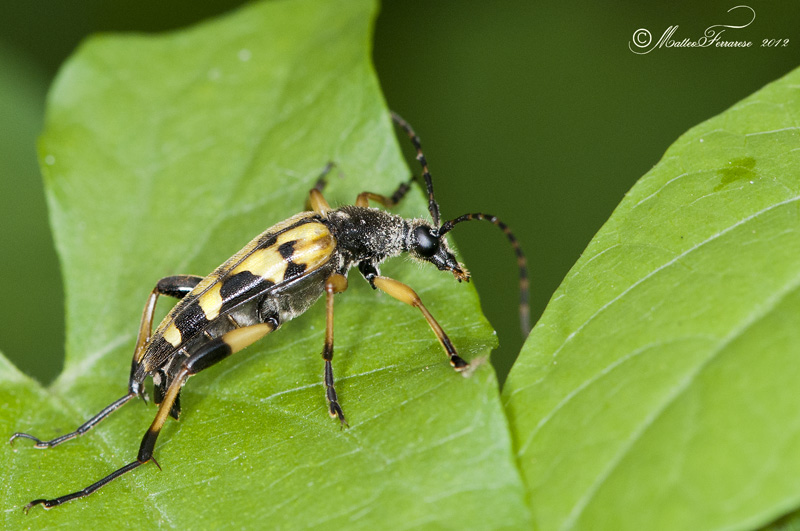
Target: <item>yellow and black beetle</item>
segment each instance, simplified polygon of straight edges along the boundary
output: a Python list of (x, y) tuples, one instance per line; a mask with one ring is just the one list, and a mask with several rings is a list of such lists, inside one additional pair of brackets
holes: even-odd
[[(418, 137), (404, 120), (392, 112), (392, 120), (406, 131), (416, 150), (427, 192), (432, 223), (421, 219), (406, 219), (368, 205), (370, 200), (391, 208), (407, 194), (414, 179), (402, 184), (391, 197), (368, 192), (359, 194), (354, 205), (331, 209), (322, 194), (329, 165), (309, 195), (310, 211), (302, 212), (266, 230), (206, 277), (187, 275), (166, 277), (159, 281), (146, 302), (135, 347), (127, 393), (80, 426), (77, 430), (46, 442), (26, 433), (14, 433), (9, 442), (21, 437), (35, 441), (35, 448), (49, 448), (82, 435), (137, 395), (146, 400), (143, 382), (150, 375), (153, 379), (157, 415), (142, 440), (136, 460), (79, 491), (52, 499), (36, 499), (26, 505), (25, 511), (40, 503), (47, 509), (90, 494), (107, 483), (151, 460), (157, 464), (152, 454), (158, 436), (168, 416), (178, 418), (180, 411), (179, 392), (187, 379), (258, 340), (305, 311), (324, 294), (326, 298), (327, 322), (322, 356), (325, 362), (324, 381), (330, 415), (347, 424), (337, 399), (331, 362), (333, 355), (333, 295), (347, 289), (347, 273), (354, 265), (374, 289), (379, 289), (406, 304), (419, 308), (457, 371), (469, 369), (469, 364), (459, 356), (448, 336), (409, 286), (380, 274), (378, 264), (403, 252), (453, 274), (460, 281), (470, 279), (468, 271), (456, 260), (444, 237), (458, 222), (486, 219), (504, 232), (516, 252), (520, 275), (520, 314), (524, 334), (528, 331), (527, 275), (525, 257), (509, 228), (495, 217), (482, 213), (466, 214), (441, 224), (432, 181)], [(153, 314), (159, 294), (181, 299), (153, 332)]]

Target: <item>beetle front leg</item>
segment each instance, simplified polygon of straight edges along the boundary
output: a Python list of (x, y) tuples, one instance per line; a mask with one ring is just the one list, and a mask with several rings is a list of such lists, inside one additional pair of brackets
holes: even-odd
[(334, 380), (332, 366), (332, 362), (334, 346), (333, 337), (333, 310), (334, 294), (342, 292), (347, 289), (347, 278), (340, 274), (334, 273), (325, 281), (326, 305), (326, 328), (325, 341), (322, 356), (325, 362), (325, 366), (324, 381), (326, 389), (326, 398), (328, 402), (330, 416), (334, 418), (338, 418), (343, 426), (347, 424), (334, 387)]
[(386, 293), (400, 301), (420, 309), (423, 315), (434, 332), (449, 358), (450, 362), (454, 369), (460, 372), (468, 369), (470, 365), (458, 355), (456, 350), (448, 336), (423, 304), (420, 298), (412, 288), (396, 280), (387, 277), (379, 276), (372, 277), (372, 284)]

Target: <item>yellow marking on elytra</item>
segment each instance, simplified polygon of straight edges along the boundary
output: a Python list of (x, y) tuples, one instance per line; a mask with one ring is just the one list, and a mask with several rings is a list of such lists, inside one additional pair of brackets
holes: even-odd
[(280, 235), (277, 245), (295, 240), (294, 249), (292, 253), (292, 261), (296, 264), (306, 264), (306, 271), (312, 271), (328, 261), (336, 245), (336, 241), (326, 226), (321, 223), (307, 223)]
[(201, 293), (203, 292), (216, 282), (218, 280), (218, 276), (215, 274), (210, 274), (201, 280), (190, 293), (190, 296), (194, 294)]
[(277, 284), (279, 282), (283, 280), (287, 264), (278, 251), (277, 245), (256, 250), (245, 259), (235, 268), (230, 273), (231, 276), (246, 271)]
[(198, 303), (205, 315), (206, 319), (210, 321), (218, 317), (223, 303), (221, 292), (222, 283), (218, 282), (209, 289), (200, 295), (198, 299)]
[(222, 339), (231, 349), (233, 354), (237, 352), (257, 341), (273, 330), (272, 324), (262, 323), (233, 330), (223, 335)]
[(167, 327), (164, 332), (163, 336), (166, 341), (170, 343), (173, 347), (177, 347), (182, 341), (182, 337), (181, 333), (172, 321)]
[(323, 264), (329, 259), (335, 247), (335, 240), (325, 225), (318, 223), (307, 223), (281, 233), (273, 246), (254, 251), (230, 272), (231, 276), (241, 272), (246, 271), (277, 284), (283, 281), (288, 263), (280, 254), (279, 247), (288, 242), (295, 242), (292, 254), (290, 258), (293, 263), (306, 265), (306, 270), (311, 271)]
[(291, 258), (293, 263), (306, 265), (306, 270), (309, 271), (316, 269), (330, 258), (336, 246), (336, 241), (326, 226), (320, 223), (309, 223), (298, 227), (284, 234), (288, 234), (293, 233), (291, 238), (285, 241), (297, 240)]

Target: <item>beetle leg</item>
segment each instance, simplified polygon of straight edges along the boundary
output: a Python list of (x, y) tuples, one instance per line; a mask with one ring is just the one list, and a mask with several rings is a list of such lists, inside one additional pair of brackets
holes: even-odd
[(309, 191), (309, 204), (311, 209), (315, 212), (325, 217), (327, 213), (332, 209), (320, 191), (314, 188)]
[[(203, 277), (192, 275), (178, 275), (163, 278), (159, 281), (148, 298), (143, 312), (133, 358), (129, 383), (129, 392), (138, 394), (146, 402), (147, 398), (141, 382), (134, 381), (134, 376), (143, 358), (152, 334), (152, 325), (155, 306), (159, 295), (165, 295), (181, 299), (191, 292), (203, 279)], [(154, 390), (156, 397), (155, 402), (160, 403), (166, 388), (162, 380), (154, 378)], [(172, 411), (172, 416), (177, 419), (180, 411), (179, 401), (176, 401)]]
[(142, 463), (138, 461), (134, 461), (110, 474), (99, 481), (79, 491), (50, 500), (44, 499), (36, 499), (27, 504), (23, 509), (26, 515), (31, 508), (37, 505), (42, 505), (47, 509), (57, 506), (69, 501), (87, 496), (114, 479), (140, 466)]
[(415, 178), (413, 177), (408, 181), (402, 183), (391, 196), (386, 196), (369, 192), (363, 192), (358, 195), (354, 205), (361, 207), (368, 207), (370, 200), (380, 203), (387, 208), (391, 208), (397, 205), (405, 196), (410, 189), (411, 185)]
[(96, 482), (78, 491), (52, 499), (36, 499), (27, 504), (24, 509), (26, 513), (33, 507), (41, 504), (47, 509), (58, 506), (69, 501), (88, 496), (97, 490), (118, 477), (152, 460), (158, 465), (152, 455), (155, 443), (172, 405), (180, 390), (181, 386), (189, 375), (189, 371), (184, 367), (170, 386), (159, 408), (155, 418), (142, 440), (138, 455), (136, 460), (118, 469)]
[(75, 499), (81, 498), (89, 495), (118, 477), (152, 460), (160, 468), (153, 456), (154, 447), (159, 434), (186, 379), (251, 344), (276, 328), (275, 323), (262, 323), (233, 330), (215, 339), (201, 345), (183, 364), (167, 390), (150, 427), (143, 437), (136, 460), (120, 468), (98, 481), (81, 490), (53, 499), (35, 499), (25, 506), (26, 512), (36, 505), (42, 505), (46, 508), (51, 508)]
[(332, 367), (332, 362), (334, 346), (333, 337), (333, 308), (334, 294), (343, 292), (347, 287), (347, 278), (340, 274), (334, 273), (325, 281), (326, 305), (326, 330), (324, 347), (322, 352), (322, 356), (325, 362), (324, 381), (326, 392), (326, 397), (329, 407), (329, 413), (332, 418), (338, 418), (343, 426), (347, 424), (342, 410), (340, 406), (334, 386), (334, 379)]
[(327, 182), (327, 176), (335, 165), (333, 162), (328, 162), (319, 177), (314, 186), (309, 192), (309, 197), (305, 206), (306, 210), (312, 210), (323, 216), (332, 209), (324, 198), (322, 192)]
[[(136, 366), (141, 359), (152, 330), (152, 321), (156, 302), (159, 295), (166, 295), (178, 298), (182, 298), (187, 294), (201, 281), (203, 277), (188, 275), (181, 275), (177, 276), (167, 277), (160, 280), (149, 296), (144, 309), (137, 339), (133, 362)], [(41, 449), (53, 447), (84, 434), (113, 412), (137, 395), (136, 391), (129, 384), (129, 393), (107, 406), (97, 414), (85, 422), (74, 431), (45, 442), (36, 437), (26, 433), (17, 432), (10, 438), (9, 444), (18, 438), (25, 438), (35, 441), (34, 447)]]
[(322, 192), (327, 183), (327, 176), (336, 165), (333, 161), (329, 161), (323, 169), (314, 186), (314, 190), (315, 189)]
[(192, 275), (178, 275), (176, 276), (166, 277), (161, 279), (151, 293), (144, 307), (133, 358), (134, 364), (138, 364), (141, 360), (144, 354), (145, 348), (149, 340), (152, 333), (152, 325), (155, 306), (159, 295), (165, 295), (181, 299), (195, 288), (204, 277)]
[(13, 434), (9, 441), (11, 445), (16, 438), (25, 438), (35, 441), (34, 447), (41, 449), (53, 447), (84, 434), (114, 411), (136, 396), (136, 393), (129, 393), (107, 406), (101, 411), (72, 432), (58, 437), (48, 441), (43, 441), (29, 434), (20, 432)]
[(440, 342), (449, 358), (451, 365), (458, 371), (463, 371), (469, 368), (469, 364), (458, 355), (456, 350), (448, 336), (423, 304), (420, 298), (412, 288), (396, 280), (382, 276), (375, 276), (372, 281), (373, 285), (400, 301), (420, 309), (420, 310)]
[(232, 330), (221, 336), (199, 345), (196, 351), (191, 353), (182, 365), (180, 370), (170, 384), (163, 398), (154, 421), (142, 440), (137, 460), (141, 464), (151, 459), (154, 446), (161, 429), (178, 397), (185, 380), (189, 377), (200, 372), (248, 346), (277, 328), (276, 323), (271, 322), (252, 325)]
[(363, 261), (358, 263), (358, 267), (359, 271), (362, 275), (368, 282), (373, 289), (378, 289), (374, 283), (374, 279), (380, 274), (375, 264), (369, 261)]

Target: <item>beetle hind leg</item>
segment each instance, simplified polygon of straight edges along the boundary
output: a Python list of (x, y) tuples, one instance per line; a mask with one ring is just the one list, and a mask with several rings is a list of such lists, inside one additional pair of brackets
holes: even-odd
[[(161, 430), (176, 403), (182, 386), (189, 377), (215, 364), (256, 341), (277, 327), (274, 323), (260, 323), (231, 331), (202, 345), (186, 359), (164, 393), (154, 420), (142, 439), (136, 460), (131, 462), (83, 489), (54, 499), (35, 499), (25, 506), (25, 513), (38, 504), (48, 509), (75, 499), (86, 497), (110, 482), (152, 460), (160, 468), (153, 456), (154, 447)], [(125, 395), (130, 399), (133, 395)]]
[(137, 395), (134, 393), (128, 393), (106, 407), (79, 427), (74, 431), (60, 436), (48, 441), (44, 441), (27, 433), (17, 432), (8, 440), (11, 445), (16, 438), (23, 438), (35, 441), (34, 447), (40, 449), (50, 448), (77, 437), (84, 434), (109, 415)]
[(52, 499), (36, 499), (27, 504), (23, 510), (27, 513), (33, 506), (40, 505), (47, 509), (58, 506), (75, 499), (86, 497), (115, 479), (135, 469), (151, 460), (158, 466), (152, 454), (159, 433), (171, 409), (183, 383), (190, 374), (184, 367), (169, 387), (160, 405), (155, 418), (142, 440), (137, 459), (118, 469), (83, 489), (69, 494)]
[[(161, 279), (151, 293), (145, 305), (143, 312), (136, 344), (134, 351), (133, 366), (136, 367), (141, 360), (151, 333), (154, 310), (159, 295), (165, 295), (177, 298), (182, 298), (187, 294), (201, 281), (202, 277), (190, 275), (179, 275)], [(143, 395), (143, 389), (134, 385), (132, 379), (129, 383), (129, 392), (104, 408), (98, 413), (82, 424), (74, 431), (55, 438), (51, 440), (45, 441), (27, 433), (17, 432), (9, 439), (9, 444), (20, 437), (34, 441), (34, 447), (39, 449), (50, 448), (82, 435), (91, 429), (138, 394)]]
[[(153, 375), (154, 387), (154, 402), (157, 404), (161, 404), (168, 390), (171, 380), (167, 373), (164, 369), (161, 369)], [(177, 420), (179, 419), (181, 409), (180, 402), (180, 392), (176, 397), (174, 402), (170, 410), (170, 416)]]

